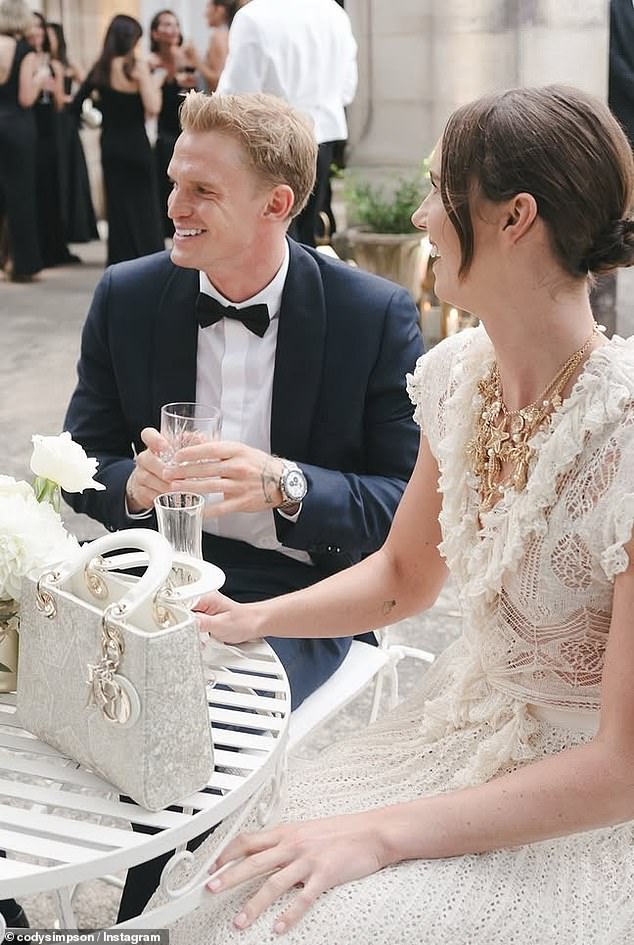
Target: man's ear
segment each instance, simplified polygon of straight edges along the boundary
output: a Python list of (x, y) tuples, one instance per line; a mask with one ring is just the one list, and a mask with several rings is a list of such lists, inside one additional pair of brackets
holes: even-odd
[(516, 195), (509, 201), (504, 211), (502, 228), (510, 238), (512, 242), (516, 242), (528, 232), (538, 215), (537, 203), (532, 194), (523, 192)]
[(267, 201), (263, 210), (263, 215), (268, 218), (276, 219), (283, 221), (287, 220), (291, 213), (295, 200), (293, 190), (289, 185), (283, 184), (278, 184), (270, 193)]

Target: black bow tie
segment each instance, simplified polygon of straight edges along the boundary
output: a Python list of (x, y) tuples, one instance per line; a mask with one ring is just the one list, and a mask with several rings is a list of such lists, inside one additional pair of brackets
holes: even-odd
[(253, 304), (239, 309), (233, 306), (226, 306), (213, 297), (201, 292), (198, 296), (195, 307), (197, 318), (201, 328), (205, 328), (216, 323), (224, 317), (239, 320), (251, 331), (260, 337), (264, 335), (270, 323), (267, 304)]

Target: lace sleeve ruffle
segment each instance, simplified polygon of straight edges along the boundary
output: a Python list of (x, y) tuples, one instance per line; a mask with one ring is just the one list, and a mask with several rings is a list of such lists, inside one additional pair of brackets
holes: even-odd
[(444, 406), (452, 381), (452, 367), (458, 354), (470, 341), (475, 329), (469, 329), (444, 340), (419, 358), (413, 373), (407, 375), (407, 391), (414, 408), (414, 419), (428, 439), (433, 452), (443, 432), (443, 423), (442, 418)]
[(415, 407), (413, 417), (416, 423), (424, 430), (423, 405), (425, 401), (425, 379), (428, 354), (423, 354), (418, 359), (413, 373), (406, 374), (407, 392), (412, 403)]
[(613, 515), (608, 525), (611, 541), (601, 555), (601, 565), (608, 579), (612, 580), (630, 566), (630, 559), (624, 546), (630, 542), (634, 534), (634, 491), (621, 496), (613, 511)]

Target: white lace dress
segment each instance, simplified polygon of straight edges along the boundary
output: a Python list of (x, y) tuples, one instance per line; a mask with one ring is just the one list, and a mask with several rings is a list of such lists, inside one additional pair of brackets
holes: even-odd
[[(299, 820), (375, 807), (485, 781), (525, 763), (589, 740), (600, 702), (600, 686), (615, 576), (628, 565), (623, 545), (631, 536), (634, 519), (634, 340), (616, 339), (593, 352), (573, 391), (553, 417), (550, 428), (534, 436), (535, 453), (526, 490), (517, 495), (510, 489), (477, 528), (478, 486), (467, 465), (465, 446), (473, 431), (478, 404), (477, 383), (489, 368), (494, 354), (481, 327), (450, 338), (422, 358), (409, 382), (410, 394), (441, 471), (443, 552), (458, 586), (464, 617), (464, 633), (425, 674), (418, 695), (375, 726), (329, 749), (317, 761), (292, 765), (284, 820)], [(273, 945), (496, 945), (631, 945), (634, 941), (634, 822), (487, 854), (405, 862), (323, 894), (299, 925), (281, 938), (271, 930), (282, 903), (278, 902), (247, 931), (235, 931), (231, 921), (257, 884), (214, 898), (172, 928), (171, 945)], [(213, 837), (200, 850), (204, 857)]]

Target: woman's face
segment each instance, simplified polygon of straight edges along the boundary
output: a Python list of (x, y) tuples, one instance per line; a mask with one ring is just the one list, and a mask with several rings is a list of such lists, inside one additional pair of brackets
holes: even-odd
[(225, 7), (221, 5), (217, 5), (211, 0), (207, 6), (206, 12), (208, 25), (211, 27), (218, 27), (225, 24), (227, 16)]
[(471, 213), (474, 236), (474, 252), (471, 264), (466, 273), (459, 277), (462, 255), (458, 234), (447, 213), (440, 193), (441, 147), (440, 142), (434, 151), (430, 164), (431, 190), (412, 216), (412, 222), (415, 227), (426, 232), (431, 245), (431, 258), (435, 280), (434, 290), (439, 299), (468, 311), (477, 312), (481, 298), (486, 296), (487, 288), (495, 284), (495, 240), (497, 229), (497, 214), (495, 206), (481, 200)]
[(180, 42), (181, 33), (178, 19), (172, 14), (163, 13), (160, 17), (157, 26), (153, 32), (152, 37), (159, 45), (176, 45)]
[(415, 227), (426, 232), (431, 246), (430, 258), (432, 262), (435, 279), (435, 291), (439, 298), (447, 302), (456, 303), (454, 298), (458, 271), (460, 267), (461, 249), (457, 234), (447, 214), (440, 194), (441, 144), (439, 143), (434, 150), (430, 164), (430, 191), (412, 217), (412, 222)]
[(42, 50), (44, 44), (45, 34), (44, 28), (39, 19), (34, 18), (30, 29), (27, 35), (27, 39), (31, 46), (38, 52)]

